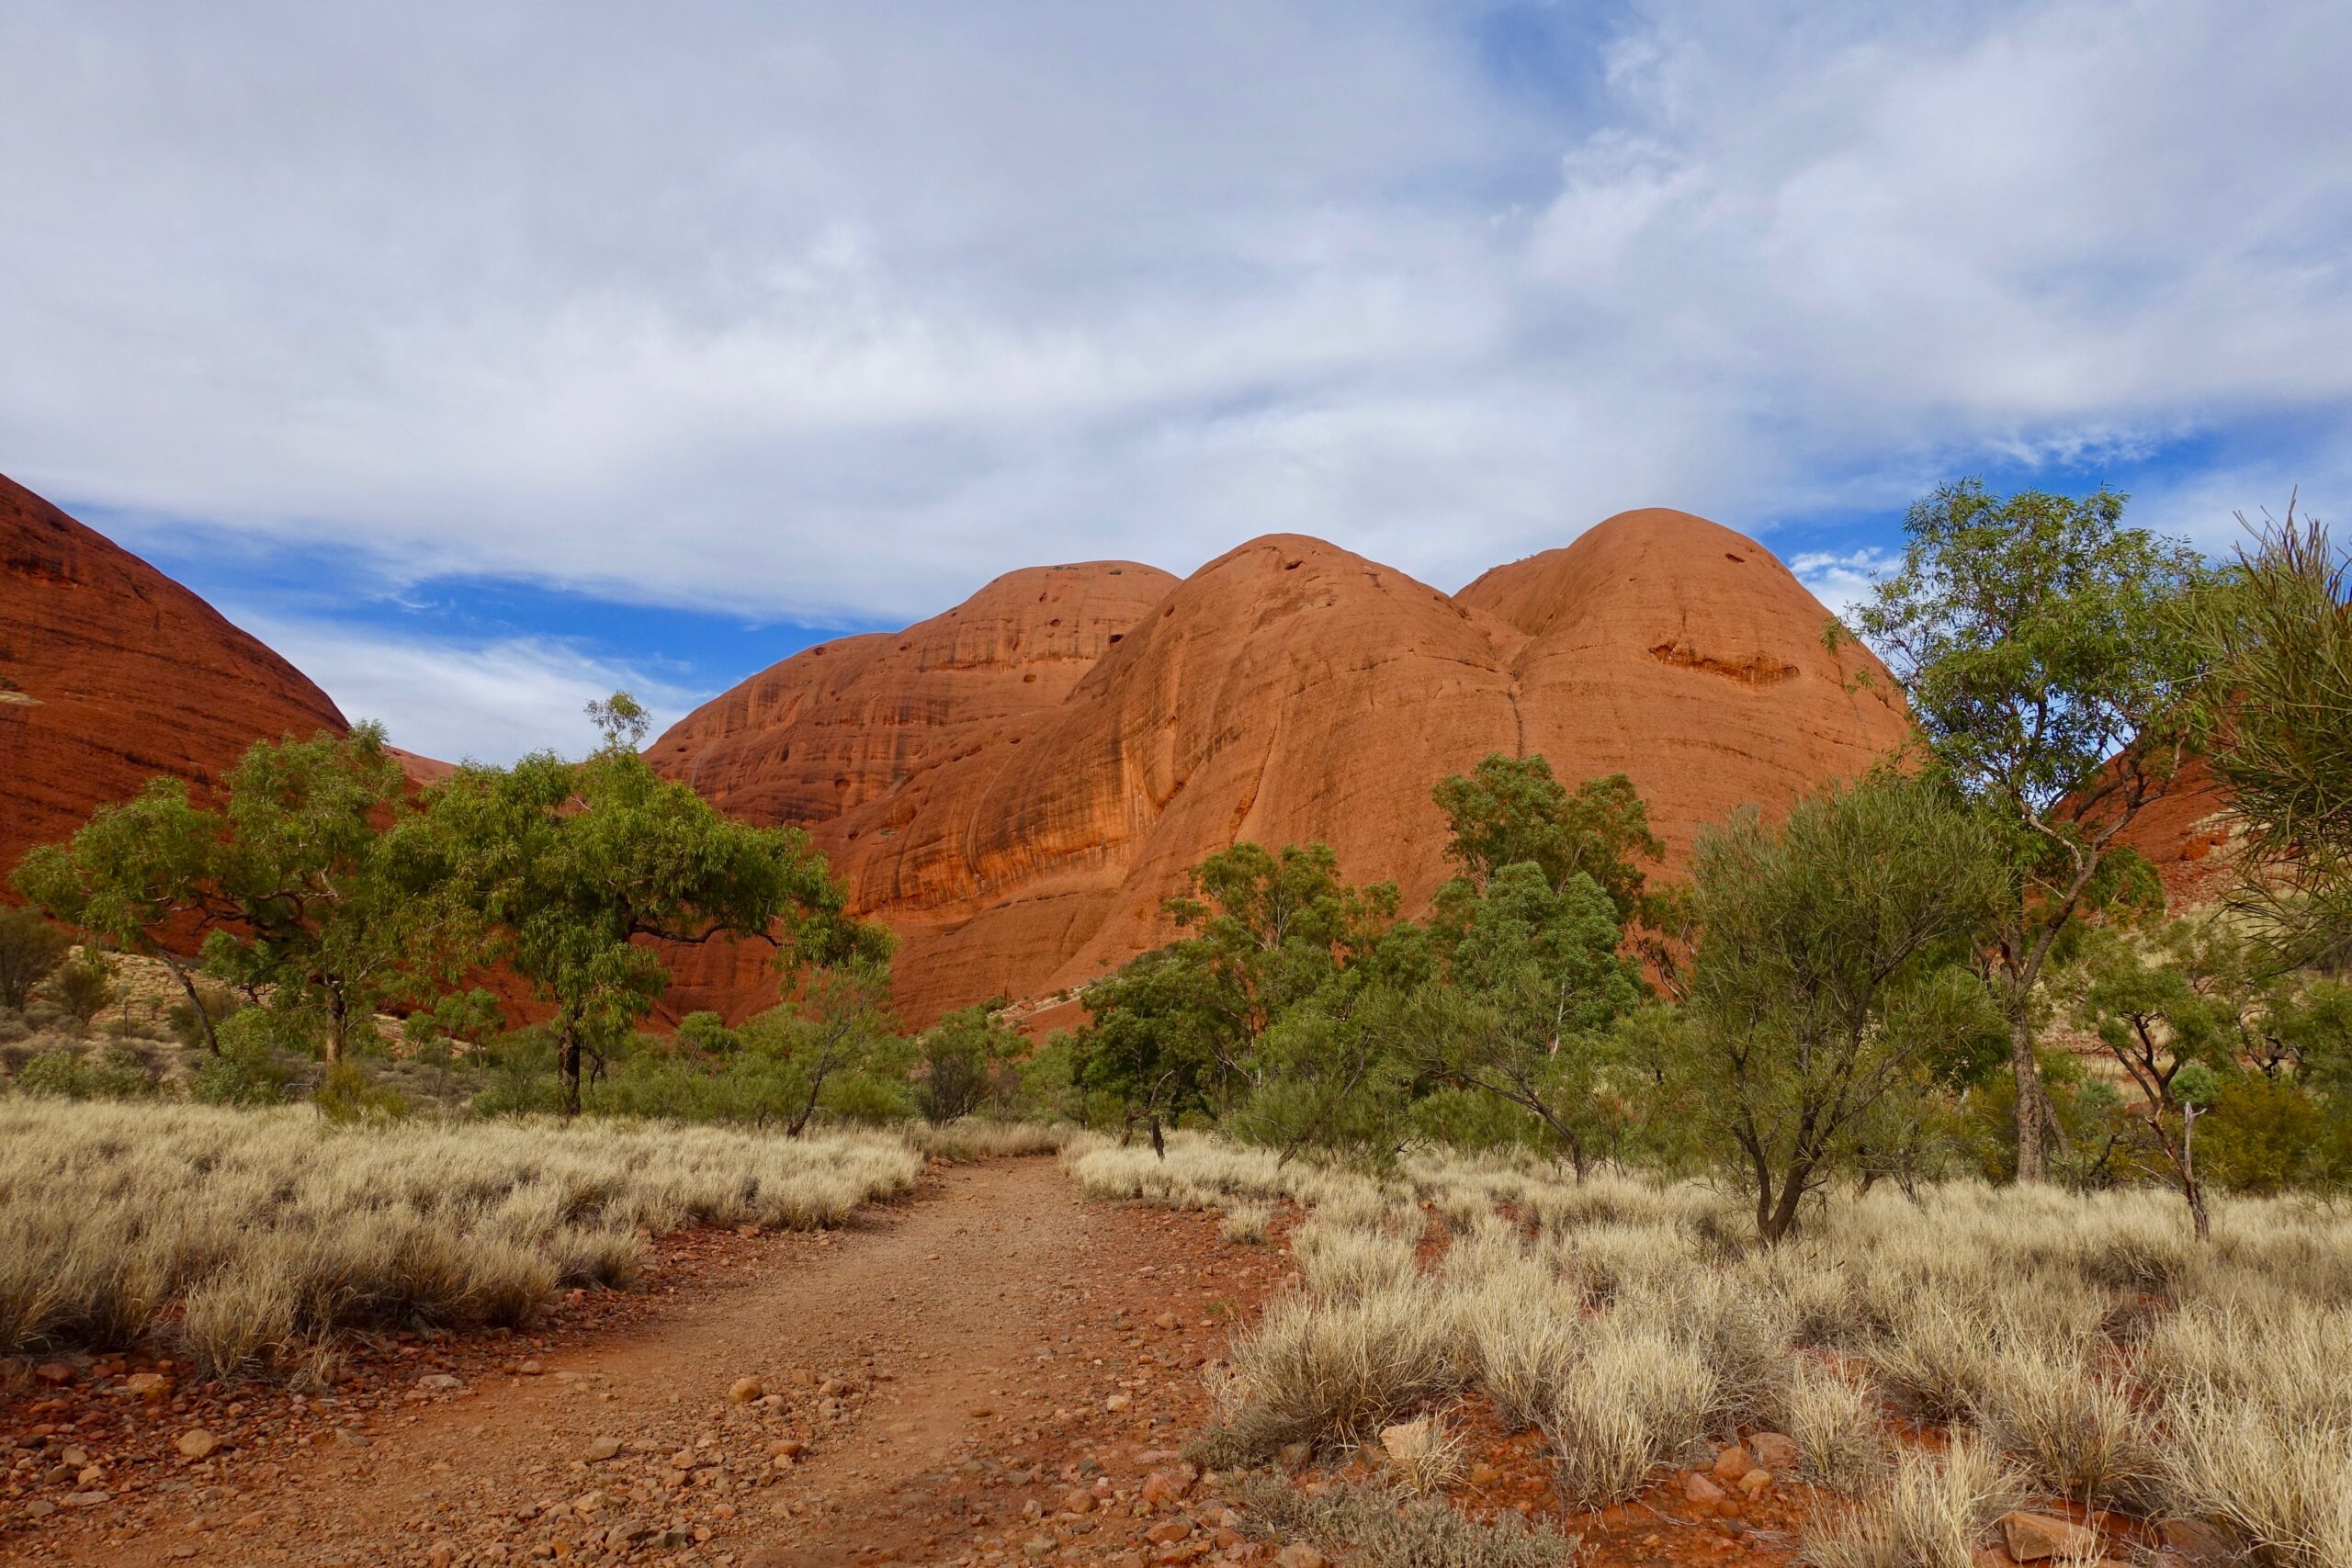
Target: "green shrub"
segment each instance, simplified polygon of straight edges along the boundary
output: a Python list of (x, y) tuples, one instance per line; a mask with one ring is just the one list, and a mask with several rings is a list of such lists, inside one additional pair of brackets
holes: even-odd
[[(246, 1005), (243, 998), (228, 987), (202, 980), (197, 981), (197, 995), (205, 1015), (209, 1016), (216, 1029)], [(175, 1039), (185, 1048), (194, 1049), (206, 1043), (197, 1005), (184, 1000), (172, 1005), (165, 1012), (166, 1024)]]
[(78, 1100), (141, 1099), (153, 1094), (157, 1085), (135, 1050), (116, 1043), (93, 1060), (68, 1047), (38, 1054), (27, 1061), (14, 1080), (21, 1092)]
[(686, 1014), (679, 1022), (676, 1032), (679, 1041), (695, 1049), (717, 1056), (730, 1056), (741, 1048), (741, 1040), (736, 1032), (727, 1026), (720, 1015), (714, 1011), (699, 1010)]
[(405, 1118), (411, 1110), (406, 1097), (397, 1088), (379, 1083), (358, 1063), (346, 1059), (332, 1065), (313, 1097), (314, 1105), (326, 1120), (343, 1125), (380, 1125)]
[(115, 965), (101, 953), (86, 947), (74, 959), (59, 966), (50, 978), (45, 988), (49, 998), (85, 1029), (99, 1012), (116, 999)]
[(2324, 1106), (2297, 1082), (2245, 1074), (2224, 1077), (2209, 1115), (2199, 1120), (2196, 1159), (2200, 1174), (2235, 1191), (2270, 1195), (2293, 1188), (2339, 1185), (2351, 1174), (2342, 1167), (2342, 1140), (2331, 1138)]
[(276, 1047), (283, 1030), (266, 1009), (249, 1008), (236, 1011), (219, 1027), (220, 1054), (206, 1058), (190, 1078), (190, 1097), (205, 1104), (251, 1106), (276, 1104), (285, 1100), (288, 1072), (276, 1061)]
[(57, 969), (71, 943), (65, 934), (31, 909), (13, 907), (0, 909), (0, 1009), (23, 1010), (34, 990)]

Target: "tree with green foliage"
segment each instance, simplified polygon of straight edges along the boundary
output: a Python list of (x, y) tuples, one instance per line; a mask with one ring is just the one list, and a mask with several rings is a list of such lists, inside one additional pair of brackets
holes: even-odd
[(1498, 867), (1479, 888), (1460, 880), (1442, 890), (1430, 929), (1442, 967), (1421, 990), (1415, 1011), (1427, 1070), (1438, 1081), (1495, 1097), (1537, 1118), (1569, 1158), (1581, 1179), (1604, 1110), (1602, 1076), (1610, 1029), (1646, 996), (1636, 962), (1620, 953), (1624, 936), (1618, 908), (1599, 881), (1579, 869), (1554, 886), (1541, 864), (1522, 860)]
[(373, 1032), (373, 1015), (384, 1005), (452, 981), (471, 953), (464, 912), (413, 852), (416, 836), (401, 831), (413, 814), (406, 774), (378, 725), (362, 723), (346, 735), (257, 743), (223, 779), (221, 818), (227, 829), (210, 871), (211, 894), (233, 918), (205, 938), (204, 970), (254, 995), (266, 993), (275, 1010), (312, 1020), (327, 1063), (342, 1062), (357, 1031)]
[(2213, 1107), (2225, 1078), (2240, 1072), (2256, 1003), (2256, 986), (2238, 958), (2243, 951), (2215, 921), (2181, 919), (2143, 931), (2108, 930), (2094, 934), (2072, 976), (2075, 1015), (2098, 1039), (2138, 1091), (2139, 1102), (2127, 1110), (2170, 1168), (2190, 1210), (2198, 1239), (2210, 1239), (2211, 1223), (2205, 1194), (2195, 1169), (2194, 1143), (2197, 1119)]
[(914, 1094), (919, 1112), (933, 1125), (943, 1125), (967, 1116), (988, 1100), (998, 1070), (1019, 1057), (1024, 1043), (1021, 1034), (999, 1017), (1009, 999), (1001, 997), (948, 1013), (917, 1037), (913, 1052), (920, 1073)]
[(157, 777), (128, 802), (103, 805), (68, 841), (34, 847), (13, 874), (18, 890), (52, 916), (88, 933), (97, 945), (162, 961), (185, 995), (188, 1017), (208, 1050), (217, 1053), (216, 1012), (199, 994), (196, 970), (176, 948), (199, 937), (209, 924), (232, 912), (215, 885), (228, 826), (220, 816), (193, 805), (182, 780)]
[(888, 935), (849, 916), (845, 890), (804, 832), (793, 828), (756, 828), (727, 818), (685, 785), (659, 778), (633, 748), (645, 728), (641, 709), (620, 694), (594, 707), (606, 743), (584, 761), (569, 763), (548, 752), (526, 757), (509, 768), (466, 766), (436, 786), (407, 851), (489, 935), (489, 955), (506, 964), (555, 1009), (551, 1024), (563, 1112), (578, 1113), (583, 1068), (619, 1046), (667, 986), (669, 971), (656, 942), (766, 942), (789, 978), (812, 966), (887, 961)]
[(798, 998), (757, 1018), (744, 1030), (745, 1054), (771, 1065), (781, 1093), (787, 1136), (799, 1137), (822, 1108), (836, 1115), (855, 1111), (857, 1120), (877, 1120), (877, 1110), (903, 1115), (907, 1050), (890, 999), (890, 975), (881, 951), (848, 957), (810, 973)]
[(1087, 1089), (1114, 1094), (1161, 1148), (1163, 1128), (1191, 1109), (1212, 1111), (1238, 1134), (1283, 1149), (1352, 1147), (1381, 1135), (1363, 1113), (1367, 1100), (1394, 1081), (1380, 1066), (1389, 1045), (1358, 1008), (1386, 967), (1407, 960), (1414, 938), (1396, 928), (1397, 890), (1390, 883), (1361, 887), (1344, 882), (1329, 845), (1286, 846), (1276, 854), (1247, 840), (1216, 852), (1191, 872), (1192, 894), (1168, 903), (1173, 919), (1191, 935), (1131, 962), (1085, 993), (1091, 1021), (1079, 1047), (1078, 1080)]
[(13, 907), (0, 908), (0, 1007), (21, 1012), (34, 992), (57, 968), (72, 943), (66, 934), (31, 908)]
[(1583, 1176), (1607, 1106), (1602, 1079), (1609, 1031), (1648, 994), (1636, 964), (1624, 955), (1630, 927), (1657, 902), (1638, 863), (1658, 860), (1664, 849), (1648, 829), (1645, 804), (1623, 773), (1587, 780), (1571, 791), (1556, 780), (1545, 757), (1491, 753), (1468, 774), (1446, 776), (1431, 791), (1453, 831), (1446, 853), (1464, 872), (1438, 891), (1430, 932), (1442, 968), (1415, 1000), (1426, 1070), (1438, 1082), (1495, 1097), (1536, 1118)]
[(1452, 836), (1446, 852), (1473, 886), (1480, 888), (1505, 866), (1535, 865), (1545, 886), (1557, 892), (1579, 873), (1592, 880), (1608, 897), (1622, 926), (1640, 916), (1646, 881), (1639, 862), (1658, 862), (1664, 847), (1649, 829), (1645, 802), (1623, 773), (1584, 781), (1572, 792), (1560, 784), (1543, 754), (1515, 759), (1496, 751), (1480, 760), (1469, 775), (1448, 775), (1432, 789), (1433, 799), (1448, 818)]
[(2207, 598), (2198, 626), (2213, 657), (2217, 694), (2227, 715), (2212, 761), (2243, 835), (2241, 904), (2263, 920), (2288, 964), (2329, 964), (2340, 968), (2352, 954), (2352, 560), (2333, 546), (2326, 529), (2313, 519), (2299, 520), (2291, 503), (2283, 523), (2256, 528), (2254, 548), (2242, 549), (2221, 591)]
[(1986, 987), (1969, 965), (1973, 943), (2003, 885), (2002, 835), (1985, 818), (1929, 784), (1877, 774), (1848, 787), (1830, 786), (1798, 802), (1778, 829), (1749, 809), (1701, 835), (1692, 861), (1692, 898), (1702, 934), (1691, 963), (1690, 997), (1665, 1057), (1657, 1113), (1677, 1118), (1751, 1199), (1759, 1236), (1775, 1244), (1793, 1231), (1807, 1196), (1863, 1156), (1873, 1134), (1972, 1059), (1971, 1043), (2000, 1031)]
[(1989, 967), (2001, 988), (2017, 1090), (2017, 1173), (2021, 1181), (2044, 1178), (2044, 1134), (2058, 1129), (2037, 1070), (2035, 995), (2058, 951), (2089, 912), (2154, 890), (2120, 837), (2165, 790), (2203, 737), (2200, 682), (2209, 657), (2187, 611), (2211, 575), (2191, 546), (2123, 525), (2124, 496), (2104, 491), (2084, 499), (2029, 491), (2002, 499), (1969, 479), (1942, 488), (1910, 509), (1904, 561), (1853, 618), (1902, 684), (1930, 764), (1969, 797), (1997, 811), (2006, 827), (2007, 888), (1992, 920)]
[(1164, 1128), (1178, 1123), (1188, 1111), (1210, 1109), (1216, 1058), (1206, 1040), (1212, 1014), (1208, 972), (1193, 954), (1176, 944), (1143, 953), (1084, 991), (1089, 1023), (1069, 1039), (1074, 1082), (1085, 1092), (1106, 1097), (1122, 1108), (1125, 1137), (1139, 1123), (1146, 1127), (1154, 1149), (1165, 1156)]

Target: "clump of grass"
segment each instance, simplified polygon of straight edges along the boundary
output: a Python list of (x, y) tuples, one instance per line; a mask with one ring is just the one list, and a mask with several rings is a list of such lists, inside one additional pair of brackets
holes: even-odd
[(2177, 1397), (2163, 1465), (2165, 1488), (2178, 1512), (2226, 1523), (2246, 1540), (2261, 1561), (2285, 1568), (2339, 1568), (2352, 1560), (2352, 1429), (2326, 1425), (2308, 1415), (2295, 1416), (2273, 1404), (2241, 1403), (2210, 1384), (2186, 1391)]
[(1275, 1212), (1271, 1204), (1260, 1202), (1239, 1202), (1227, 1206), (1219, 1227), (1219, 1235), (1227, 1241), (1250, 1245), (1261, 1245), (1268, 1241)]
[(1419, 1405), (1455, 1391), (1463, 1382), (1458, 1332), (1435, 1288), (1417, 1282), (1344, 1301), (1320, 1302), (1303, 1295), (1283, 1296), (1270, 1306), (1254, 1330), (1234, 1347), (1231, 1376), (1219, 1393), (1225, 1424), (1242, 1452), (1263, 1457), (1293, 1442), (1355, 1444), (1367, 1441), (1383, 1427)]
[(1786, 1433), (1798, 1444), (1800, 1473), (1832, 1492), (1851, 1495), (1860, 1493), (1878, 1478), (1884, 1466), (1885, 1449), (1879, 1436), (1879, 1411), (1872, 1392), (1844, 1376), (1804, 1360), (1797, 1362), (1781, 1396), (1781, 1419)]
[(1995, 1444), (2023, 1464), (2030, 1478), (2041, 1489), (2079, 1498), (2087, 1505), (2134, 1501), (2157, 1476), (2158, 1454), (2151, 1434), (2122, 1378), (2096, 1370), (2080, 1354), (2015, 1346), (2001, 1352), (1988, 1367), (1975, 1411), (1978, 1425)]
[(1557, 1453), (1555, 1466), (1559, 1491), (1572, 1504), (1592, 1507), (1620, 1501), (1638, 1491), (1651, 1471), (1683, 1455), (1707, 1435), (1725, 1413), (1723, 1382), (1704, 1359), (1686, 1344), (1651, 1326), (1611, 1321), (1600, 1325), (1561, 1386), (1544, 1427)]
[(1537, 1425), (1550, 1415), (1558, 1391), (1581, 1357), (1583, 1335), (1575, 1297), (1539, 1262), (1519, 1259), (1455, 1280), (1456, 1318), (1466, 1325), (1478, 1380), (1499, 1413), (1518, 1428)]
[(940, 1126), (917, 1122), (900, 1129), (899, 1134), (925, 1155), (955, 1160), (1023, 1156), (1062, 1153), (1077, 1134), (1077, 1129), (1065, 1124), (967, 1118)]
[(701, 1223), (798, 1229), (838, 1223), (862, 1203), (911, 1189), (922, 1157), (894, 1137), (832, 1136), (798, 1140), (733, 1130), (616, 1123), (395, 1123), (339, 1131), (305, 1109), (245, 1111), (207, 1107), (81, 1103), (25, 1098), (0, 1101), (0, 1354), (47, 1347), (121, 1346), (173, 1323), (192, 1361), (209, 1373), (291, 1368), (343, 1329), (412, 1322), (450, 1326), (526, 1323), (560, 1285), (624, 1285), (635, 1277), (644, 1235)]
[(1575, 1559), (1577, 1540), (1508, 1513), (1490, 1524), (1470, 1519), (1438, 1499), (1415, 1499), (1398, 1490), (1376, 1486), (1343, 1486), (1311, 1496), (1294, 1488), (1281, 1477), (1259, 1473), (1245, 1477), (1233, 1493), (1244, 1532), (1266, 1540), (1307, 1540), (1328, 1551), (1345, 1551), (1360, 1568), (1553, 1568)]
[(1293, 1232), (1290, 1248), (1310, 1293), (1329, 1301), (1353, 1301), (1407, 1285), (1417, 1277), (1418, 1266), (1413, 1242), (1379, 1227), (1317, 1214)]
[(1830, 1517), (1825, 1527), (1808, 1534), (1804, 1546), (1804, 1560), (1817, 1568), (1973, 1568), (1976, 1548), (1994, 1521), (2023, 1500), (2021, 1477), (1988, 1444), (1962, 1434), (1941, 1455), (1905, 1450), (1884, 1484), (1849, 1512)]

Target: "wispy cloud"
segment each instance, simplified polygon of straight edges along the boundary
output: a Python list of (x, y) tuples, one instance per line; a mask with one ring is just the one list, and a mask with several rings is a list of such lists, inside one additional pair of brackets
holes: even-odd
[(1844, 552), (1803, 552), (1791, 557), (1787, 563), (1793, 573), (1834, 615), (1845, 619), (1855, 604), (1872, 596), (1878, 580), (1895, 567), (1898, 559), (1894, 552), (1873, 547)]
[(594, 732), (583, 711), (586, 702), (626, 688), (651, 710), (657, 733), (712, 694), (684, 690), (646, 669), (604, 658), (559, 638), (513, 637), (470, 642), (389, 635), (327, 621), (280, 618), (231, 609), (232, 618), (288, 658), (332, 694), (349, 718), (382, 721), (393, 744), (441, 760), (504, 761), (539, 749), (577, 756), (594, 743)]

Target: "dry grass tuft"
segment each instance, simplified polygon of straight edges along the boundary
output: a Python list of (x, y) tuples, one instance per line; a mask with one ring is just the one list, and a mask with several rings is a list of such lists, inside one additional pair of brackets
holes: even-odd
[(1267, 1540), (1310, 1540), (1329, 1551), (1349, 1552), (1349, 1561), (1362, 1568), (1555, 1568), (1576, 1560), (1577, 1541), (1508, 1513), (1490, 1524), (1470, 1519), (1435, 1499), (1417, 1501), (1398, 1491), (1369, 1486), (1339, 1487), (1313, 1496), (1295, 1490), (1282, 1477), (1258, 1474), (1245, 1477), (1234, 1494), (1245, 1531)]
[(1989, 1438), (2021, 1464), (2036, 1486), (2093, 1505), (2140, 1502), (2158, 1473), (2158, 1454), (2148, 1426), (2121, 1377), (2097, 1370), (2080, 1354), (2015, 1346), (2000, 1353), (1987, 1370), (1976, 1411), (1977, 1423)]
[(1264, 1457), (1293, 1442), (1358, 1444), (1416, 1407), (1457, 1390), (1464, 1381), (1457, 1331), (1440, 1294), (1429, 1286), (1414, 1284), (1345, 1301), (1326, 1302), (1297, 1294), (1279, 1299), (1268, 1308), (1254, 1330), (1234, 1347), (1232, 1373), (1220, 1391), (1223, 1420), (1240, 1452)]
[(1649, 1325), (1609, 1321), (1594, 1332), (1561, 1387), (1544, 1427), (1557, 1453), (1555, 1469), (1560, 1492), (1574, 1506), (1597, 1506), (1623, 1500), (1639, 1490), (1653, 1469), (1679, 1459), (1722, 1420), (1725, 1406), (1724, 1389), (1713, 1370), (1688, 1344)]
[(1996, 1452), (1978, 1439), (1963, 1435), (1940, 1455), (1906, 1450), (1883, 1485), (1850, 1511), (1835, 1517), (1826, 1528), (1809, 1535), (1804, 1546), (1804, 1560), (1818, 1568), (1973, 1568), (1976, 1548), (1996, 1518), (2024, 1500), (2021, 1478)]
[[(2352, 1379), (2342, 1375), (2343, 1346), (2352, 1342), (2352, 1210), (2302, 1199), (2221, 1201), (2211, 1247), (2195, 1247), (2175, 1199), (2146, 1189), (2091, 1194), (1968, 1182), (1828, 1196), (1794, 1243), (1767, 1250), (1729, 1244), (1719, 1195), (1702, 1186), (1602, 1174), (1582, 1183), (1532, 1158), (1408, 1154), (1398, 1181), (1381, 1182), (1190, 1137), (1171, 1142), (1168, 1160), (1098, 1144), (1065, 1156), (1078, 1179), (1106, 1195), (1200, 1204), (1289, 1199), (1315, 1211), (1294, 1242), (1310, 1290), (1276, 1309), (1235, 1404), (1286, 1440), (1357, 1438), (1458, 1380), (1480, 1385), (1507, 1422), (1543, 1425), (1558, 1448), (1562, 1489), (1579, 1501), (1625, 1496), (1691, 1444), (1741, 1424), (1776, 1424), (1799, 1440), (1804, 1474), (1827, 1490), (1865, 1499), (1815, 1547), (1836, 1568), (1967, 1562), (1969, 1522), (2014, 1485), (2227, 1523), (2262, 1561), (2296, 1567), (2351, 1564)], [(1886, 1470), (1880, 1395), (1951, 1427), (1958, 1457), (1948, 1470), (1914, 1458)], [(1419, 1201), (1449, 1218), (1456, 1234), (1433, 1278), (1412, 1269)], [(1829, 1350), (1870, 1369), (1871, 1383), (1853, 1382), (1797, 1348)], [(1374, 1308), (1413, 1302), (1371, 1334)]]
[(0, 1101), (0, 1353), (74, 1344), (117, 1346), (174, 1327), (198, 1368), (218, 1375), (290, 1366), (343, 1328), (413, 1322), (452, 1326), (527, 1323), (559, 1286), (625, 1284), (635, 1277), (643, 1236), (698, 1223), (804, 1229), (840, 1223), (864, 1202), (911, 1189), (922, 1157), (895, 1137), (830, 1136), (800, 1140), (709, 1127), (593, 1122), (411, 1123), (363, 1130), (334, 1130), (306, 1110), (252, 1111), (201, 1107), (78, 1103), (25, 1099)]
[(1879, 1478), (1885, 1465), (1885, 1448), (1880, 1437), (1878, 1403), (1870, 1390), (1843, 1376), (1807, 1361), (1799, 1361), (1781, 1396), (1781, 1420), (1785, 1432), (1798, 1443), (1800, 1472), (1810, 1481), (1840, 1495), (1857, 1495)]

